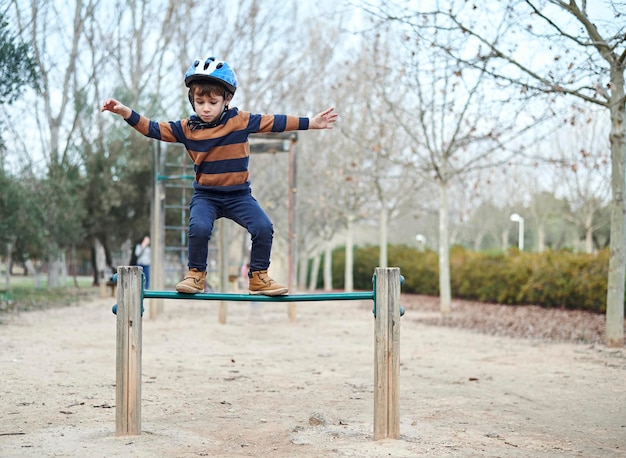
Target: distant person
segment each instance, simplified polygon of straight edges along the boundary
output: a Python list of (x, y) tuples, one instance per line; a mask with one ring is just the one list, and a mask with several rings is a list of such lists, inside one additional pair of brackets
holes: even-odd
[(150, 282), (150, 268), (151, 258), (150, 237), (146, 235), (134, 248), (134, 254), (136, 258), (136, 265), (143, 268), (143, 272), (145, 279), (145, 283), (144, 288), (149, 290)]
[(246, 264), (242, 264), (240, 271), (240, 277), (242, 281), (242, 287), (247, 287), (247, 285), (249, 278), (250, 264), (248, 263), (244, 263)]
[(113, 98), (105, 100), (101, 109), (121, 116), (131, 126), (145, 136), (167, 142), (175, 142), (183, 144), (194, 164), (194, 189), (190, 205), (188, 240), (188, 274), (175, 286), (178, 292), (191, 294), (203, 292), (205, 286), (208, 250), (208, 244), (215, 220), (224, 217), (232, 220), (248, 230), (252, 241), (249, 278), (249, 294), (273, 296), (288, 294), (288, 289), (268, 276), (273, 238), (273, 224), (251, 192), (248, 169), (250, 149), (248, 138), (250, 134), (316, 129), (331, 129), (337, 117), (333, 108), (329, 108), (311, 117), (304, 117), (281, 114), (255, 114), (228, 107), (237, 89), (237, 79), (228, 62), (209, 57), (194, 61), (184, 76), (184, 82), (188, 89), (188, 100), (196, 114), (180, 121), (156, 122), (145, 117)]

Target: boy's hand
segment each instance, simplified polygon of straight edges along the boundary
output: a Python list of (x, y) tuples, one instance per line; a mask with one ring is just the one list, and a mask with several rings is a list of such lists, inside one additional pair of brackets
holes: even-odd
[(333, 128), (332, 124), (335, 122), (338, 115), (334, 112), (334, 108), (331, 107), (320, 113), (319, 113), (312, 118), (310, 118), (309, 125), (309, 129), (331, 129)]
[(115, 99), (111, 98), (105, 100), (100, 112), (109, 111), (122, 116), (125, 120), (132, 115), (132, 110), (131, 109)]

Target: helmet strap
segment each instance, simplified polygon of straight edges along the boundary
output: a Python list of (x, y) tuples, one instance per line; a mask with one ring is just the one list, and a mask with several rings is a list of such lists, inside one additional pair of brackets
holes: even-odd
[(228, 107), (226, 106), (217, 120), (210, 122), (204, 122), (198, 119), (191, 119), (189, 122), (189, 126), (192, 131), (194, 130), (217, 127), (224, 119), (226, 116), (228, 111)]

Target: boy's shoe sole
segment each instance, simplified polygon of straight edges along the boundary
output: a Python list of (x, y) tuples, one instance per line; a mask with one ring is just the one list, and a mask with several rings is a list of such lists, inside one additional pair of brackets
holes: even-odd
[(258, 295), (273, 296), (277, 296), (286, 295), (288, 292), (288, 288), (282, 288), (280, 289), (271, 290), (263, 291), (254, 291), (250, 290), (249, 293), (251, 295)]
[(187, 294), (192, 294), (201, 293), (204, 291), (193, 288), (184, 286), (177, 286), (176, 289), (177, 292)]

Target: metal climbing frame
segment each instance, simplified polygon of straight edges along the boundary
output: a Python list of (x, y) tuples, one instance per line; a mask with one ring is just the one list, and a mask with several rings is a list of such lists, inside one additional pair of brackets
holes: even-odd
[[(175, 157), (179, 161), (173, 161), (171, 153), (168, 158), (167, 147), (164, 152), (159, 146), (157, 154), (159, 166), (155, 178), (155, 200), (158, 204), (155, 208), (155, 219), (159, 220), (160, 224), (153, 225), (153, 231), (161, 232), (161, 237), (157, 238), (161, 243), (161, 247), (154, 247), (161, 250), (162, 258), (156, 264), (162, 266), (162, 283), (154, 286), (161, 288), (172, 286), (183, 277), (187, 268), (188, 207), (193, 190), (192, 183), (194, 178), (188, 156), (182, 147), (176, 153)], [(218, 249), (213, 237), (209, 244), (209, 259), (215, 260)], [(218, 267), (215, 262), (210, 262), (206, 268), (209, 273), (217, 273)]]

